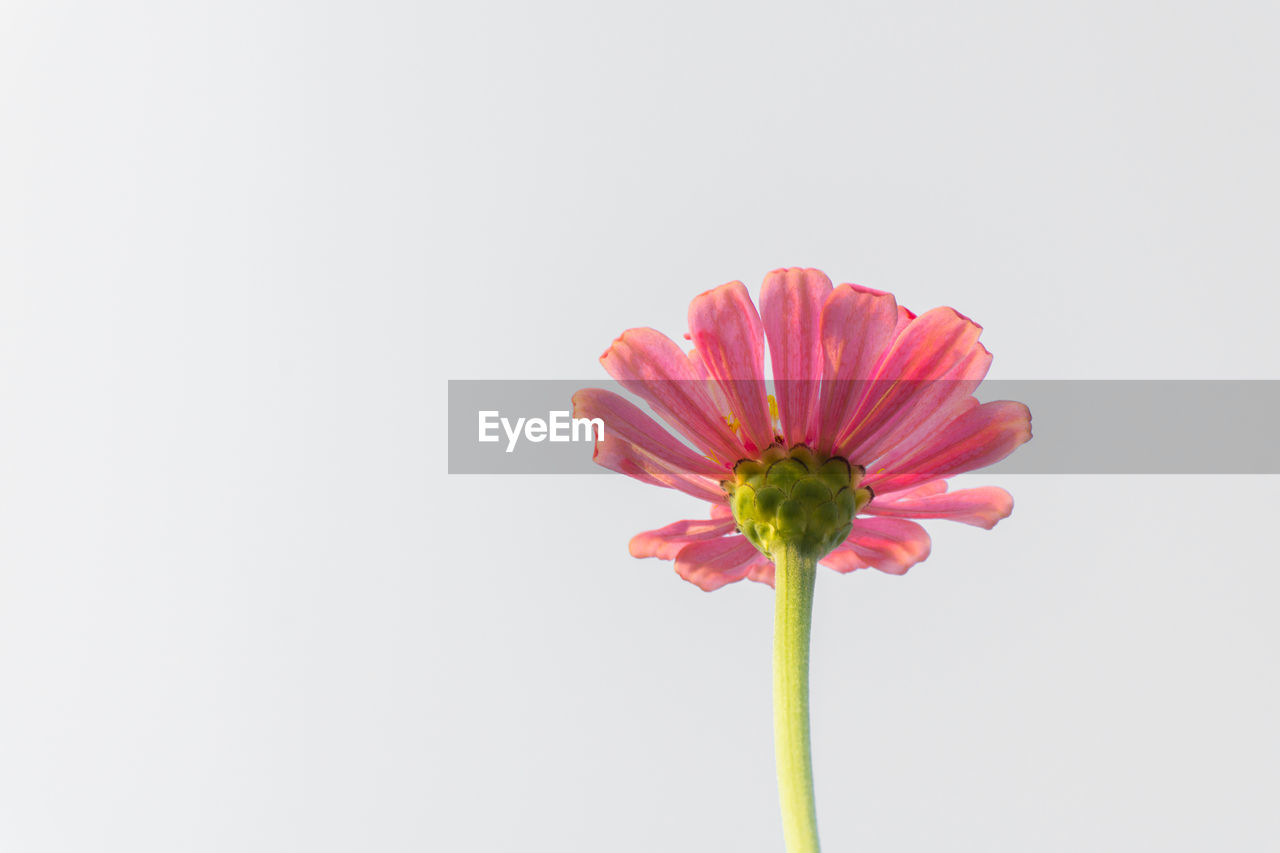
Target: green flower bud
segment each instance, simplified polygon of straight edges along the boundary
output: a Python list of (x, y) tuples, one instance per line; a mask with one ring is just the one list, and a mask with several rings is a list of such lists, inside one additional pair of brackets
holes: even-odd
[(788, 450), (776, 445), (767, 450), (759, 460), (743, 459), (734, 466), (734, 478), (723, 483), (738, 528), (757, 549), (772, 559), (777, 546), (784, 543), (796, 546), (801, 553), (815, 560), (826, 555), (847, 538), (855, 515), (872, 500), (873, 492), (858, 485), (865, 473), (863, 466), (852, 466), (842, 457), (823, 457), (803, 445), (796, 445)]

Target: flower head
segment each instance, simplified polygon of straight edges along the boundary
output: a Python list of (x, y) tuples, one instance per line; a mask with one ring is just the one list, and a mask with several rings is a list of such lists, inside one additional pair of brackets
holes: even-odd
[[(989, 529), (1012, 512), (1012, 496), (995, 486), (948, 492), (947, 478), (995, 463), (1032, 437), (1027, 406), (1011, 401), (980, 403), (972, 396), (991, 364), (991, 355), (978, 340), (982, 328), (951, 308), (939, 307), (918, 316), (897, 304), (892, 294), (850, 284), (836, 286), (814, 269), (783, 269), (768, 274), (761, 288), (759, 313), (741, 281), (723, 285), (695, 297), (689, 308), (691, 352), (652, 328), (626, 330), (601, 357), (602, 365), (624, 388), (644, 400), (676, 436), (622, 396), (600, 389), (585, 389), (574, 395), (575, 417), (601, 418), (606, 427), (593, 452), (596, 463), (645, 482), (680, 490), (710, 503), (710, 518), (678, 521), (632, 538), (632, 555), (674, 560), (678, 574), (707, 591), (744, 578), (773, 584), (773, 547), (785, 540), (841, 573), (868, 567), (899, 575), (930, 554), (930, 535), (913, 519), (944, 518)], [(766, 340), (774, 391), (770, 395), (765, 371)]]

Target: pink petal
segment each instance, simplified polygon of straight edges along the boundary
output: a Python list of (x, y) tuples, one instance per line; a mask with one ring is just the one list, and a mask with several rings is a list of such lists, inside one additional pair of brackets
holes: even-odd
[(931, 540), (924, 528), (914, 522), (901, 518), (855, 518), (853, 529), (846, 541), (820, 562), (838, 571), (845, 572), (869, 566), (890, 574), (902, 575), (912, 566), (928, 557), (931, 549)]
[(927, 312), (908, 323), (877, 368), (870, 392), (863, 399), (836, 443), (836, 452), (850, 459), (870, 458), (861, 454), (870, 441), (893, 432), (903, 420), (920, 410), (912, 403), (921, 392), (929, 390), (935, 380), (944, 379), (952, 369), (970, 357), (977, 344), (982, 328), (950, 308), (940, 307)]
[(677, 441), (655, 422), (627, 400), (611, 392), (599, 389), (583, 389), (573, 396), (574, 418), (599, 418), (604, 421), (603, 438), (597, 438), (593, 458), (597, 464), (646, 482), (676, 489), (709, 502), (723, 502), (724, 494), (718, 481), (727, 476), (727, 469), (700, 456)]
[(602, 389), (583, 389), (574, 394), (574, 418), (599, 418), (604, 422), (603, 439), (597, 443), (606, 443), (616, 438), (628, 442), (677, 469), (714, 478), (725, 478), (728, 474), (728, 468), (696, 453), (679, 441), (632, 403), (618, 394)]
[(882, 501), (878, 497), (862, 510), (867, 514), (903, 518), (941, 518), (990, 529), (999, 521), (1009, 516), (1013, 508), (1013, 499), (1006, 490), (996, 487), (981, 487), (952, 492)]
[(747, 576), (749, 580), (767, 585), (771, 587), (775, 586), (775, 565), (761, 553), (758, 559), (751, 564)]
[(950, 477), (998, 462), (1031, 438), (1030, 412), (1024, 404), (1010, 401), (998, 401), (983, 404), (969, 410), (938, 431), (930, 442), (883, 473), (868, 476), (867, 484), (880, 493), (902, 490), (926, 481)]
[(866, 466), (868, 470), (868, 479), (872, 480), (897, 470), (904, 459), (912, 458), (925, 444), (931, 444), (941, 426), (954, 421), (979, 405), (978, 399), (969, 396), (947, 402), (947, 407), (937, 413), (940, 417), (930, 419), (915, 430), (912, 435)]
[(831, 292), (823, 306), (820, 323), (824, 364), (817, 442), (819, 450), (829, 451), (867, 385), (877, 363), (895, 338), (895, 330), (900, 316), (907, 322), (891, 294), (850, 284), (842, 284)]
[(688, 318), (692, 339), (710, 374), (722, 387), (733, 414), (740, 423), (749, 450), (760, 451), (772, 444), (774, 435), (764, 384), (763, 353), (764, 349), (762, 324), (745, 286), (736, 280), (705, 292), (694, 299), (690, 306)]
[(626, 388), (644, 399), (664, 420), (701, 450), (730, 465), (747, 455), (742, 443), (722, 418), (686, 355), (675, 342), (653, 329), (639, 328), (625, 331), (601, 357), (601, 363), (610, 375)]
[(903, 306), (899, 306), (898, 311), (898, 316), (895, 325), (895, 331), (893, 337), (894, 341), (899, 337), (909, 323), (917, 318), (916, 314)]
[(819, 563), (841, 573), (849, 573), (858, 569), (871, 568), (870, 564), (857, 555), (854, 551), (841, 545), (820, 560)]
[(864, 464), (869, 467), (890, 455), (900, 458), (931, 439), (936, 430), (978, 404), (972, 395), (984, 379), (992, 361), (992, 355), (978, 342), (973, 349), (941, 378), (917, 382), (908, 397), (895, 414), (888, 418), (873, 435), (868, 435), (856, 450), (851, 450), (859, 460), (875, 460)]
[(761, 312), (769, 346), (775, 390), (784, 441), (789, 445), (812, 441), (811, 431), (818, 402), (819, 382), (823, 374), (823, 355), (820, 336), (820, 322), (824, 304), (832, 289), (831, 281), (819, 270), (794, 268), (775, 270), (766, 276), (760, 294)]
[(665, 469), (619, 442), (606, 451), (602, 447), (596, 450), (593, 460), (601, 466), (649, 484), (674, 489), (709, 502), (724, 501), (724, 494), (716, 482), (699, 476)]
[(696, 349), (692, 349), (688, 354), (689, 361), (696, 375), (704, 381), (708, 394), (716, 408), (717, 412), (723, 416), (729, 416), (731, 412), (728, 401), (718, 383), (711, 377), (701, 356)]
[(630, 540), (629, 547), (630, 554), (637, 558), (655, 557), (666, 560), (673, 560), (685, 545), (698, 541), (720, 538), (734, 531), (735, 520), (731, 517), (677, 521), (662, 528), (637, 534)]
[(681, 577), (695, 584), (705, 591), (711, 591), (746, 577), (760, 552), (743, 536), (739, 534), (721, 538), (691, 543), (682, 548), (676, 557), (675, 569)]
[(938, 479), (929, 481), (900, 491), (878, 493), (875, 498), (882, 501), (894, 501), (921, 498), (946, 492), (948, 488), (947, 481)]

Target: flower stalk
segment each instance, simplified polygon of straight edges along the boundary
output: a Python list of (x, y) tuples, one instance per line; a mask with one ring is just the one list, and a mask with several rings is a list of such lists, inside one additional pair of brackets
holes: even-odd
[(779, 794), (787, 853), (815, 853), (819, 852), (811, 757), (808, 697), (809, 659), (812, 606), (816, 575), (816, 559), (802, 552), (797, 543), (783, 543), (774, 552), (776, 588), (773, 681), (775, 748)]

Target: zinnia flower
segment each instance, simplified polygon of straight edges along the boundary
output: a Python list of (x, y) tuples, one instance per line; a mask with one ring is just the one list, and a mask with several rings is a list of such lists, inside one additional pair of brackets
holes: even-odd
[[(590, 388), (574, 394), (575, 417), (602, 419), (605, 434), (595, 442), (595, 462), (639, 480), (683, 491), (711, 504), (709, 519), (681, 520), (631, 539), (632, 555), (673, 560), (680, 576), (708, 591), (747, 578), (776, 586), (774, 654), (775, 749), (784, 835), (789, 853), (817, 853), (818, 841), (809, 741), (808, 668), (812, 600), (818, 562), (843, 573), (868, 567), (899, 575), (929, 555), (931, 539), (915, 519), (940, 518), (990, 528), (1013, 510), (1009, 493), (993, 487), (948, 492), (947, 478), (997, 462), (1031, 437), (1029, 412), (1023, 404), (1005, 401), (980, 404), (973, 396), (992, 360), (978, 339), (982, 328), (951, 308), (937, 308), (918, 316), (898, 305), (891, 294), (849, 284), (836, 287), (817, 269), (787, 269), (770, 272), (761, 288), (759, 314), (742, 283), (735, 281), (696, 296), (689, 308), (690, 353), (656, 330), (640, 328), (625, 331), (600, 358), (606, 369), (623, 387), (640, 397), (685, 441), (678, 439), (623, 396)], [(768, 394), (764, 364), (767, 340), (775, 394)]]
[[(710, 518), (679, 521), (635, 536), (629, 545), (632, 556), (674, 560), (679, 575), (708, 592), (744, 578), (773, 584), (774, 563), (739, 531), (725, 486), (739, 460), (775, 461), (800, 444), (824, 458), (844, 458), (852, 468), (858, 511), (845, 538), (819, 561), (840, 573), (870, 567), (898, 576), (930, 555), (931, 537), (915, 519), (948, 519), (989, 529), (1012, 512), (1013, 500), (1005, 490), (991, 486), (948, 492), (947, 478), (997, 462), (1031, 437), (1029, 410), (1021, 403), (1002, 401), (979, 404), (972, 394), (990, 367), (991, 355), (979, 341), (981, 327), (951, 308), (939, 307), (918, 316), (898, 305), (891, 294), (851, 284), (834, 287), (824, 274), (811, 268), (770, 272), (761, 289), (759, 314), (742, 282), (732, 282), (699, 295), (690, 305), (688, 320), (694, 349), (688, 353), (661, 332), (641, 327), (624, 332), (600, 358), (612, 378), (641, 398), (699, 453), (675, 437), (625, 398), (601, 389), (585, 389), (574, 395), (575, 417), (601, 418), (606, 426), (593, 456), (598, 464), (640, 480), (684, 491), (711, 504)], [(767, 339), (777, 399), (767, 394), (764, 365)]]

